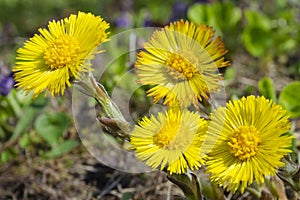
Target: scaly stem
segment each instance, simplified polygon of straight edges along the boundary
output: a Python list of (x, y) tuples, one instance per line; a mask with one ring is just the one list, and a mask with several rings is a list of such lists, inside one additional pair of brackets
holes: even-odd
[(99, 121), (105, 128), (108, 132), (114, 136), (120, 137), (124, 141), (129, 140), (130, 136), (130, 125), (125, 119), (118, 107), (112, 100), (107, 93), (103, 85), (97, 82), (91, 72), (88, 73), (83, 76), (81, 81), (74, 82), (82, 87), (82, 92), (87, 95), (95, 99), (101, 108), (102, 112), (98, 116), (97, 118)]

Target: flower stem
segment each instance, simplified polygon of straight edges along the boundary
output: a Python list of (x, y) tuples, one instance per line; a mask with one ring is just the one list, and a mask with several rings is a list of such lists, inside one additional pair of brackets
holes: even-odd
[(115, 137), (120, 137), (124, 141), (129, 140), (130, 136), (130, 125), (125, 119), (118, 107), (112, 100), (106, 91), (103, 85), (102, 85), (96, 81), (92, 73), (91, 74), (90, 70), (88, 74), (84, 74), (81, 81), (74, 82), (81, 86), (83, 90), (81, 90), (83, 93), (95, 99), (100, 107), (102, 112), (98, 114), (97, 120), (104, 126), (107, 131)]

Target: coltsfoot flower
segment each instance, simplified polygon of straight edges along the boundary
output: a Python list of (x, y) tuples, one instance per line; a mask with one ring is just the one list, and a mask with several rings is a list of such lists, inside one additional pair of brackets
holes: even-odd
[(243, 194), (246, 187), (254, 181), (260, 184), (264, 182), (264, 177), (269, 176), (273, 176), (278, 168), (284, 166), (281, 158), (291, 152), (292, 136), (286, 133), (290, 130), (290, 124), (286, 112), (282, 107), (263, 97), (258, 97), (250, 96), (239, 100), (235, 100), (227, 103), (226, 107), (220, 107), (211, 114), (211, 121), (208, 129), (207, 138), (203, 145), (211, 149), (206, 163), (207, 167), (207, 171), (211, 176), (211, 180), (216, 182), (228, 190), (235, 192), (239, 188)]
[(152, 37), (144, 46), (144, 50), (139, 53), (135, 66), (139, 81), (143, 85), (147, 85), (154, 86), (148, 91), (148, 95), (154, 97), (154, 102), (157, 102), (161, 99), (165, 98), (164, 103), (170, 105), (174, 103), (178, 104), (182, 107), (186, 107), (193, 104), (197, 107), (198, 100), (202, 101), (202, 97), (208, 98), (209, 92), (220, 90), (220, 75), (217, 69), (229, 65), (229, 61), (224, 61), (224, 56), (226, 52), (224, 45), (220, 38), (215, 36), (215, 33), (212, 28), (201, 24), (197, 26), (192, 23), (181, 20), (173, 23), (153, 33)]
[(107, 40), (108, 33), (105, 31), (109, 28), (109, 24), (100, 17), (90, 13), (78, 12), (77, 16), (73, 14), (69, 17), (58, 21), (50, 21), (47, 29), (42, 28), (38, 29), (39, 34), (35, 34), (32, 38), (25, 42), (24, 46), (17, 50), (16, 64), (13, 70), (15, 73), (16, 86), (24, 90), (28, 93), (34, 90), (34, 97), (45, 91), (50, 93), (52, 97), (56, 94), (64, 94), (65, 89), (70, 86), (73, 79), (80, 79), (81, 73), (90, 70), (90, 64), (86, 61), (93, 59), (95, 54), (98, 52), (98, 45)]
[(161, 170), (166, 169), (170, 174), (175, 173), (179, 174), (185, 172), (188, 168), (192, 170), (199, 168), (203, 162), (203, 157), (200, 157), (201, 145), (206, 133), (207, 127), (207, 121), (201, 118), (199, 114), (191, 112), (187, 110), (180, 111), (179, 109), (170, 109), (168, 112), (164, 113), (159, 112), (157, 117), (153, 116), (143, 118), (135, 128), (131, 135), (131, 140), (132, 148), (136, 153), (138, 159), (142, 161), (146, 161), (146, 164), (154, 169), (160, 167)]

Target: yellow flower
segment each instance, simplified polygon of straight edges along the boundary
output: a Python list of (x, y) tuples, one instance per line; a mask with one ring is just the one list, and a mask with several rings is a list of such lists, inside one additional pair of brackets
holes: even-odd
[(196, 26), (192, 23), (182, 20), (170, 24), (162, 29), (154, 32), (150, 40), (144, 46), (145, 50), (140, 52), (136, 61), (135, 68), (141, 84), (155, 86), (148, 91), (148, 95), (154, 97), (154, 102), (158, 102), (161, 98), (166, 98), (164, 103), (170, 105), (174, 103), (179, 103), (182, 107), (186, 107), (193, 103), (197, 108), (198, 100), (202, 101), (202, 97), (208, 98), (209, 92), (218, 91), (220, 86), (219, 82), (220, 76), (217, 69), (223, 67), (230, 65), (228, 61), (224, 61), (223, 55), (227, 52), (220, 38), (215, 36), (215, 33), (212, 28), (205, 25), (200, 25)]
[(16, 66), (12, 69), (15, 73), (16, 86), (24, 90), (28, 93), (34, 90), (34, 97), (45, 91), (51, 93), (52, 97), (56, 94), (64, 94), (66, 86), (70, 87), (72, 79), (80, 79), (81, 72), (87, 72), (90, 68), (90, 64), (86, 61), (93, 59), (95, 54), (98, 52), (97, 46), (106, 40), (108, 33), (105, 32), (109, 28), (109, 24), (100, 17), (89, 13), (78, 12), (78, 15), (72, 15), (68, 18), (63, 19), (59, 21), (51, 21), (48, 25), (48, 29), (41, 28), (38, 30), (40, 34), (36, 34), (26, 42), (23, 47), (17, 50)]
[(282, 157), (289, 153), (293, 137), (287, 133), (291, 127), (286, 112), (282, 107), (263, 97), (258, 97), (250, 96), (239, 100), (235, 100), (227, 103), (226, 107), (221, 107), (214, 111), (211, 116), (211, 121), (208, 130), (207, 137), (203, 145), (210, 149), (207, 162), (207, 172), (211, 174), (211, 180), (216, 182), (228, 190), (235, 192), (239, 187), (243, 194), (245, 188), (254, 181), (260, 184), (264, 182), (264, 177), (269, 176), (274, 176), (278, 167), (284, 166), (284, 163), (280, 161)]
[(199, 114), (190, 112), (187, 110), (181, 111), (178, 109), (171, 109), (166, 113), (159, 112), (157, 117), (152, 115), (150, 118), (144, 117), (135, 128), (132, 133), (131, 138), (132, 149), (136, 151), (137, 158), (142, 161), (146, 161), (146, 164), (154, 169), (160, 167), (161, 171), (166, 168), (171, 174), (174, 173), (180, 174), (185, 172), (187, 168), (193, 170), (199, 168), (203, 162), (203, 157), (200, 156), (201, 145), (207, 129), (207, 122), (201, 118)]

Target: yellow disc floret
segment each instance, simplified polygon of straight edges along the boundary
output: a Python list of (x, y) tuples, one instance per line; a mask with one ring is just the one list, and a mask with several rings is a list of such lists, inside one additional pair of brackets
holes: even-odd
[(179, 128), (178, 124), (168, 122), (170, 123), (165, 124), (162, 129), (158, 132), (154, 138), (154, 142), (160, 147), (166, 147), (175, 137), (178, 134)]
[(261, 139), (259, 135), (259, 131), (252, 125), (250, 126), (242, 126), (238, 128), (233, 132), (229, 142), (227, 143), (229, 144), (231, 153), (232, 153), (241, 160), (245, 160), (250, 158), (253, 156), (255, 156), (258, 150), (258, 145), (260, 144), (261, 140)]
[(78, 55), (79, 49), (80, 51), (79, 43), (76, 39), (71, 36), (64, 34), (59, 37), (53, 41), (45, 51), (44, 54), (45, 63), (49, 66), (49, 68), (53, 70), (56, 69), (64, 67), (72, 63), (74, 63), (74, 58), (75, 60)]
[(194, 63), (197, 61), (195, 58), (191, 57), (184, 58), (186, 57), (176, 53), (170, 53), (165, 62), (166, 66), (168, 67), (166, 72), (174, 79), (180, 81), (191, 79), (194, 75), (198, 73), (198, 71), (195, 67)]
[(188, 128), (183, 125), (181, 125), (180, 119), (176, 118), (178, 119), (167, 121), (160, 131), (154, 136), (154, 141), (160, 148), (164, 148), (170, 150), (179, 150), (186, 149), (191, 141), (193, 139), (186, 136), (188, 135), (183, 133), (183, 129), (187, 129)]

